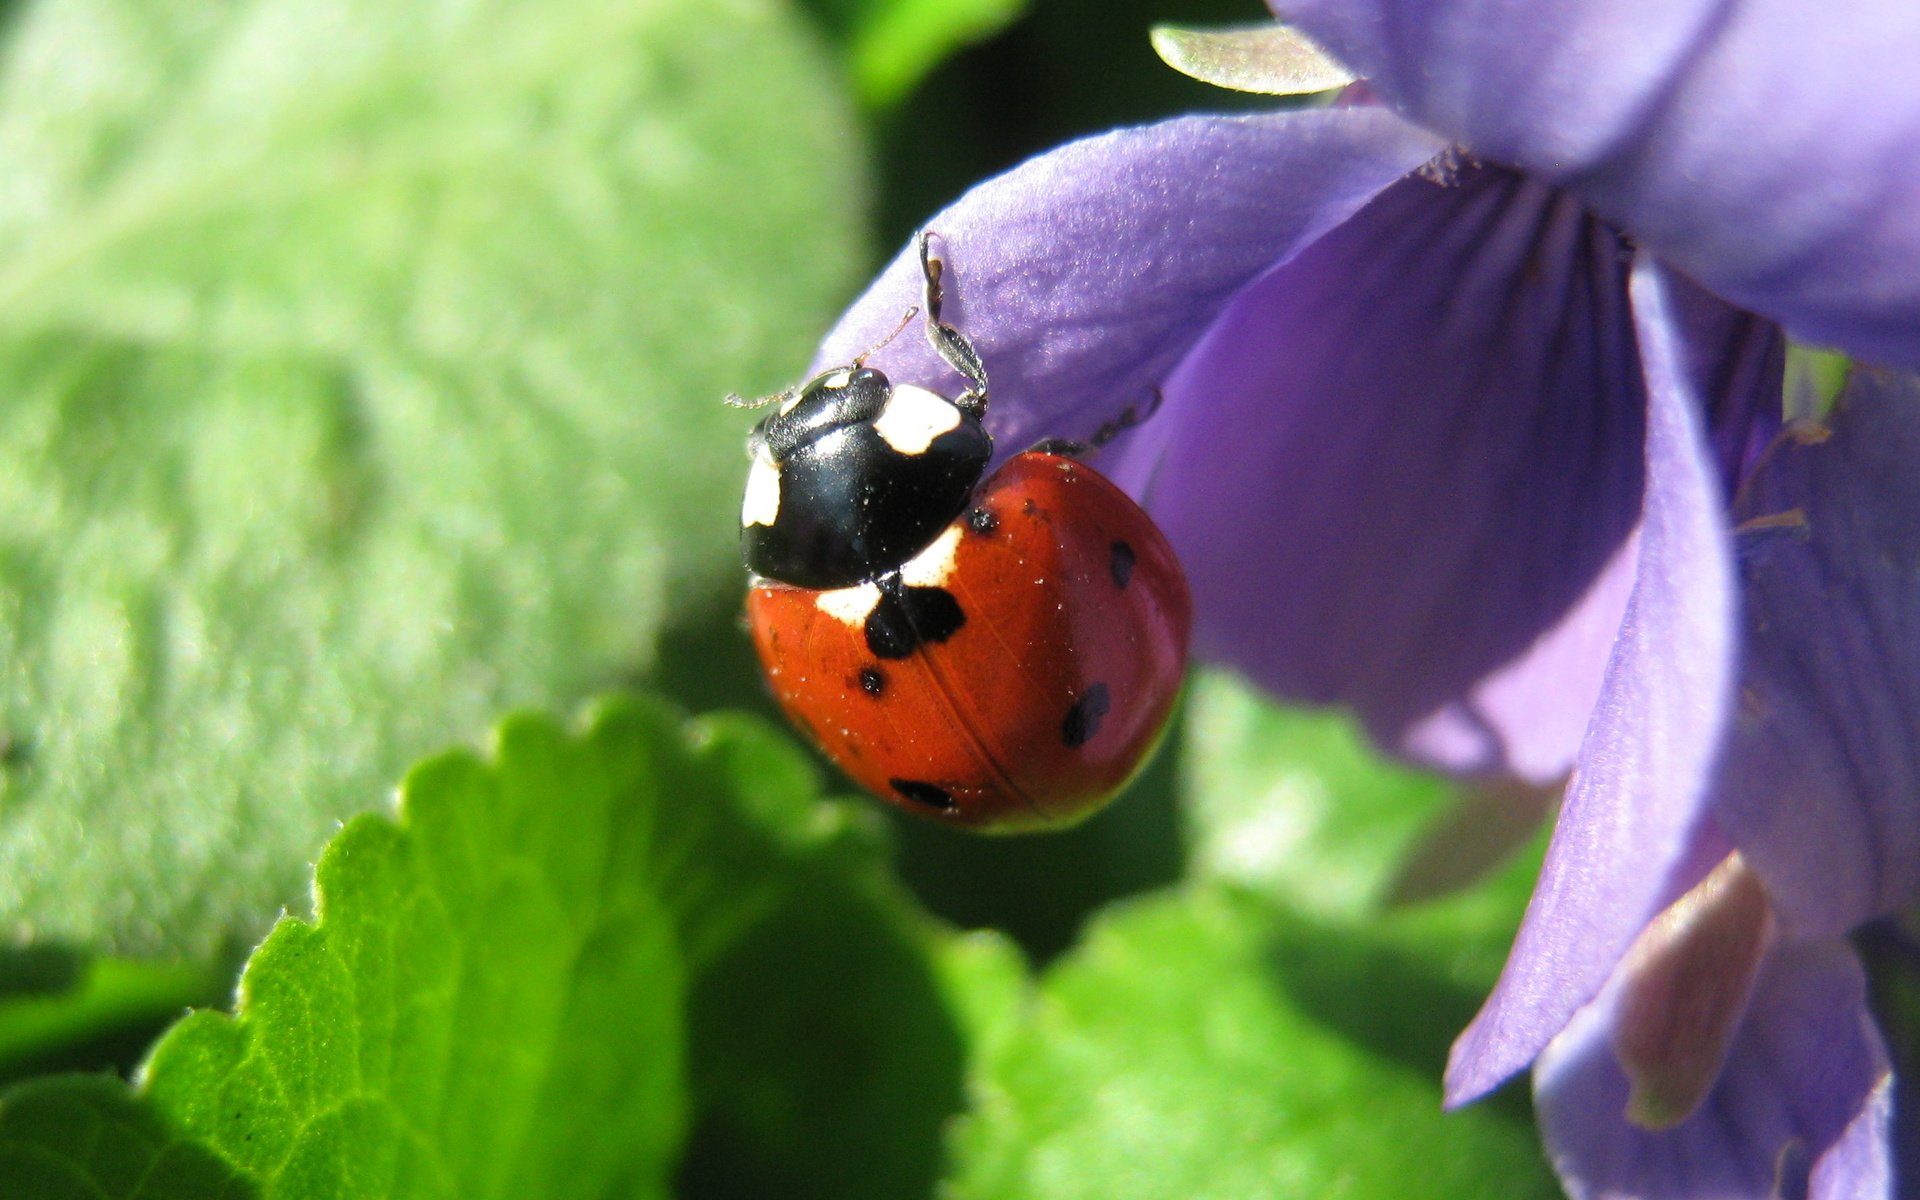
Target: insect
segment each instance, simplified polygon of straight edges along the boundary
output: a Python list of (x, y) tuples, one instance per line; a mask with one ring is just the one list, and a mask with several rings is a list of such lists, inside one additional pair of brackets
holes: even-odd
[(771, 691), (787, 715), (843, 770), (868, 790), (911, 811), (956, 826), (1003, 832), (1063, 827), (1086, 817), (1110, 800), (1143, 764), (1165, 729), (1184, 674), (1192, 604), (1177, 557), (1152, 521), (1127, 495), (1056, 442), (1014, 456), (983, 481), (993, 445), (982, 424), (988, 401), (987, 371), (971, 341), (941, 318), (943, 266), (924, 233), (919, 240), (926, 336), (969, 386), (956, 398), (889, 379), (859, 358), (767, 401), (780, 404), (749, 436), (750, 473), (742, 509), (749, 628)]

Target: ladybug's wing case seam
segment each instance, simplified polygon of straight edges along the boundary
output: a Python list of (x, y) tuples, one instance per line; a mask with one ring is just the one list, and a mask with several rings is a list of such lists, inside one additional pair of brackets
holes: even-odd
[[(950, 723), (964, 734), (974, 759), (985, 768), (1001, 791), (1038, 815), (1040, 810), (1030, 797), (1012, 779), (997, 754), (993, 753), (984, 732), (969, 716), (969, 704), (956, 688), (949, 674), (942, 669), (938, 650), (930, 651), (924, 637), (912, 657), (931, 677), (935, 686), (934, 692)], [(967, 597), (961, 595), (962, 611), (967, 611)], [(993, 631), (997, 641), (999, 633), (989, 622), (985, 627)], [(917, 635), (924, 632), (916, 628)]]
[[(789, 659), (820, 675), (833, 688), (843, 674), (856, 678), (863, 667), (878, 669), (887, 680), (886, 697), (865, 713), (847, 713), (841, 727), (820, 728), (808, 721), (803, 727), (830, 758), (841, 759), (834, 747), (841, 747), (852, 760), (841, 764), (871, 789), (896, 800), (904, 793), (888, 784), (894, 779), (904, 779), (970, 798), (970, 807), (980, 808), (984, 790), (999, 794), (1001, 802), (987, 806), (999, 812), (1012, 800), (1028, 811), (1036, 811), (1031, 801), (1011, 784), (1002, 765), (986, 751), (980, 729), (965, 716), (948, 679), (939, 672), (924, 644), (901, 659), (874, 661), (846, 624), (804, 599), (813, 593), (773, 585), (777, 594), (804, 605), (806, 631), (797, 658)], [(930, 737), (964, 748), (977, 777), (965, 778), (955, 775), (951, 756), (943, 767), (927, 752), (915, 749)], [(775, 689), (785, 709), (800, 717), (789, 699), (795, 689), (807, 691), (805, 675), (800, 680)], [(861, 737), (857, 727), (862, 719), (882, 724), (885, 737)], [(937, 723), (943, 733), (929, 733), (928, 723)]]

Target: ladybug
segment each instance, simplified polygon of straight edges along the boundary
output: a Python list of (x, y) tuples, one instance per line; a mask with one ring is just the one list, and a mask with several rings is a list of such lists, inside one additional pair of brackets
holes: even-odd
[[(788, 717), (858, 784), (903, 808), (951, 825), (1003, 832), (1065, 827), (1100, 809), (1139, 770), (1167, 726), (1183, 678), (1191, 617), (1190, 597), (1178, 560), (1155, 524), (1127, 495), (1057, 443), (1042, 443), (985, 476), (993, 445), (982, 424), (987, 404), (987, 373), (971, 342), (940, 318), (942, 264), (921, 234), (925, 329), (934, 348), (970, 385), (958, 398), (891, 381), (858, 358), (768, 402), (780, 404), (749, 436), (750, 472), (742, 509), (749, 628), (770, 690)], [(1103, 428), (1096, 444), (1133, 422)]]

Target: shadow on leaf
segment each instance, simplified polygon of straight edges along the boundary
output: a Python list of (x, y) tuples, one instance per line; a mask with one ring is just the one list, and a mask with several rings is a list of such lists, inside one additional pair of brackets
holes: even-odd
[(9, 1091), (0, 1101), (0, 1177), (11, 1194), (41, 1200), (90, 1200), (119, 1195), (200, 1200), (241, 1200), (258, 1195), (257, 1189), (206, 1148), (166, 1124), (151, 1106), (136, 1101), (120, 1079), (108, 1076), (65, 1076), (34, 1081)]
[[(1289, 995), (1301, 1013), (1373, 1054), (1439, 1083), (1452, 1041), (1473, 1017), (1484, 997), (1479, 992), (1448, 979), (1433, 959), (1335, 927), (1287, 919), (1276, 921), (1265, 953), (1274, 984)], [(1487, 1102), (1503, 1116), (1531, 1124), (1531, 1107), (1524, 1089), (1507, 1088)]]

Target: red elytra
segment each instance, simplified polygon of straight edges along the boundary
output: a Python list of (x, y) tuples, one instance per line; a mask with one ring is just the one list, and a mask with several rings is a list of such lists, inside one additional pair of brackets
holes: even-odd
[(871, 585), (826, 593), (759, 579), (750, 590), (746, 610), (764, 672), (777, 702), (832, 760), (869, 791), (918, 814), (958, 826), (1006, 832), (1062, 827), (1081, 820), (1113, 798), (1144, 762), (1167, 726), (1183, 677), (1191, 619), (1190, 595), (1175, 555), (1153, 522), (1126, 494), (1081, 462), (1032, 450), (1013, 458), (976, 490), (972, 508), (902, 570), (906, 595)]

